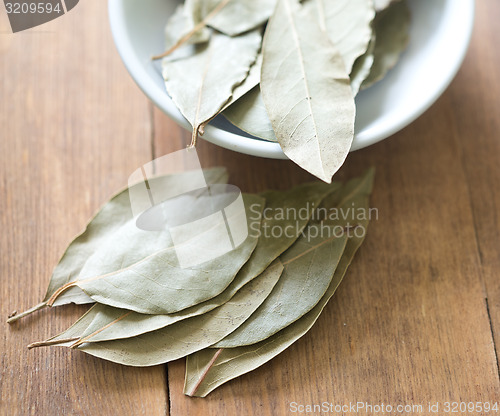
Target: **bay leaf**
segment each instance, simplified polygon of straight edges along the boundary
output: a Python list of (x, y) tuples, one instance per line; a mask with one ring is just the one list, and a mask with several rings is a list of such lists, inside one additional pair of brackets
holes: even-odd
[(181, 321), (168, 327), (132, 338), (92, 343), (84, 343), (76, 347), (91, 355), (121, 364), (135, 366), (150, 366), (165, 363), (185, 356), (208, 346), (225, 336), (241, 325), (266, 298), (280, 277), (283, 267), (277, 259), (266, 271), (243, 287), (230, 301), (207, 313)]
[(277, 140), (265, 106), (261, 95), (260, 87), (257, 85), (242, 97), (225, 110), (223, 114), (231, 123), (240, 129), (256, 137), (266, 140), (276, 142)]
[(347, 73), (351, 73), (355, 60), (366, 52), (372, 36), (372, 30), (371, 26), (375, 13), (372, 0), (309, 0), (304, 3), (304, 8), (313, 8), (317, 16), (321, 29), (325, 31), (343, 58)]
[(195, 53), (183, 59), (173, 59), (165, 58), (162, 65), (163, 69), (163, 75), (168, 93), (177, 107), (193, 128), (192, 147), (196, 144), (198, 134), (205, 124), (221, 111), (225, 104), (229, 101), (236, 86), (242, 83), (247, 76), (251, 67), (256, 60), (261, 46), (262, 35), (260, 28), (233, 38), (217, 32), (213, 33), (208, 44), (196, 45)]
[[(172, 314), (147, 315), (99, 304), (94, 305), (86, 314), (75, 323), (78, 327), (78, 338), (85, 338), (85, 342), (95, 342), (132, 337), (166, 327), (184, 319), (203, 314), (227, 302), (245, 285), (261, 273), (283, 252), (296, 240), (303, 230), (313, 213), (313, 209), (318, 206), (323, 198), (328, 194), (335, 192), (341, 186), (336, 183), (329, 185), (317, 182), (304, 184), (286, 191), (267, 191), (262, 194), (266, 201), (265, 216), (262, 220), (259, 240), (256, 247), (249, 260), (238, 273), (235, 278), (230, 284), (220, 295), (199, 304)], [(288, 230), (279, 238), (275, 238), (270, 230)], [(75, 330), (62, 334), (62, 338), (75, 337)], [(50, 339), (51, 343), (55, 343), (55, 339)]]
[[(350, 72), (351, 86), (354, 96), (358, 93), (360, 85), (369, 74), (374, 59), (373, 55), (374, 41), (372, 41), (372, 33), (371, 24), (374, 16), (373, 5), (370, 0), (360, 0), (345, 2), (339, 2), (335, 0), (310, 0), (304, 3), (305, 7), (312, 7), (317, 15), (322, 27), (336, 45), (343, 57), (346, 67)], [(270, 141), (276, 141), (276, 137), (262, 98), (258, 84), (260, 80), (260, 74), (253, 89), (225, 110), (223, 114), (231, 123), (240, 129), (256, 137)], [(356, 59), (353, 66), (349, 61)], [(346, 15), (352, 15), (356, 17), (346, 18)], [(369, 42), (365, 42), (368, 35)], [(358, 57), (359, 52), (363, 54)]]
[[(26, 311), (9, 318), (8, 322), (11, 323), (37, 310), (47, 307), (47, 303), (57, 290), (78, 278), (81, 270), (91, 255), (100, 247), (107, 246), (109, 241), (113, 238), (114, 233), (133, 217), (130, 204), (129, 187), (115, 194), (106, 204), (104, 204), (87, 225), (84, 231), (71, 242), (52, 273), (46, 294), (41, 303)], [(188, 172), (162, 176), (149, 179), (154, 186), (176, 189), (187, 182), (192, 173)], [(93, 303), (94, 301), (77, 287), (73, 287), (64, 292), (52, 305), (55, 306), (72, 303), (80, 304)], [(223, 168), (212, 168), (204, 170), (204, 174), (207, 184), (226, 183), (228, 178), (227, 170)]]
[[(172, 246), (172, 240), (169, 232), (165, 229), (155, 232), (143, 230), (136, 225), (136, 219), (132, 214), (130, 204), (131, 195), (136, 187), (131, 187), (127, 193), (127, 200), (123, 202), (129, 206), (127, 215), (117, 210), (116, 216), (122, 216), (120, 225), (111, 231), (102, 230), (106, 235), (105, 239), (93, 246), (94, 250), (84, 262), (78, 273), (64, 285), (69, 285), (73, 282), (94, 276), (98, 276), (114, 272), (131, 266), (147, 257), (152, 253)], [(148, 186), (154, 189), (167, 189), (175, 195), (183, 193), (186, 187), (191, 188), (190, 182), (198, 183), (199, 177), (199, 171), (187, 171), (169, 176), (148, 179)], [(66, 304), (73, 297), (72, 292), (82, 293), (78, 286), (73, 286), (59, 293), (55, 299), (49, 298), (46, 302), (51, 306)], [(185, 202), (186, 206), (205, 205), (204, 201), (200, 199), (200, 193), (193, 193)], [(217, 175), (212, 177), (210, 173), (204, 174), (206, 183), (211, 186), (215, 184), (214, 180), (222, 179), (227, 182), (227, 171), (221, 176)], [(139, 182), (138, 186), (143, 186), (143, 182)], [(55, 296), (57, 291), (52, 294)]]
[(259, 53), (255, 62), (251, 67), (247, 76), (244, 81), (233, 90), (233, 93), (230, 99), (225, 105), (222, 111), (225, 111), (228, 107), (232, 106), (235, 102), (237, 102), (251, 90), (255, 87), (260, 83), (260, 76), (262, 65), (262, 55), (263, 54)]
[[(174, 46), (183, 36), (192, 31), (195, 25), (200, 22), (195, 20), (195, 15), (192, 10), (192, 0), (186, 0), (185, 4), (180, 4), (169, 19), (165, 28), (165, 40), (166, 48), (168, 49)], [(197, 31), (189, 38), (188, 43), (193, 44), (208, 42), (210, 38), (211, 32), (208, 28), (204, 27)]]
[(280, 260), (290, 262), (285, 264), (285, 270), (276, 287), (266, 300), (247, 321), (229, 336), (211, 347), (218, 348), (232, 348), (256, 343), (270, 337), (299, 319), (316, 305), (327, 290), (346, 244), (347, 237), (335, 238), (323, 243), (317, 248), (299, 241), (290, 249), (289, 255), (280, 256)]
[(267, 299), (251, 317), (233, 333), (212, 347), (219, 348), (232, 348), (257, 343), (273, 335), (294, 322), (313, 308), (324, 294), (328, 287), (343, 253), (347, 240), (348, 232), (359, 225), (355, 213), (359, 196), (356, 192), (346, 193), (347, 187), (342, 191), (338, 191), (327, 196), (318, 209), (322, 218), (313, 218), (299, 238), (280, 258), (285, 268), (280, 280)]
[(343, 163), (350, 149), (354, 133), (355, 106), (349, 78), (341, 55), (318, 25), (317, 20), (311, 10), (302, 10), (297, 0), (279, 0), (276, 8), (267, 26), (262, 47), (263, 59), (261, 78), (261, 87), (262, 97), (278, 141), (287, 156), (304, 169), (326, 182), (330, 182), (333, 175)]
[[(175, 246), (169, 246), (153, 252), (146, 250), (147, 256), (126, 267), (105, 274), (80, 276), (75, 280), (57, 290), (48, 302), (49, 306), (62, 293), (69, 288), (77, 286), (97, 302), (146, 314), (163, 314), (176, 312), (194, 305), (216, 296), (224, 290), (234, 278), (239, 270), (247, 261), (256, 246), (258, 237), (252, 234), (252, 230), (259, 229), (261, 218), (260, 214), (264, 206), (264, 199), (255, 195), (243, 195), (244, 210), (233, 215), (227, 214), (227, 220), (230, 224), (247, 223), (248, 235), (244, 242), (231, 251), (192, 267), (183, 267), (178, 258)], [(226, 244), (228, 237), (226, 232), (216, 233), (211, 247), (220, 247)], [(192, 222), (189, 235), (194, 234), (194, 240), (203, 239), (205, 235), (197, 232), (198, 222)], [(226, 220), (222, 215), (220, 221), (212, 225), (226, 231)], [(131, 243), (127, 239), (123, 243), (126, 253)]]
[(357, 95), (361, 87), (361, 85), (364, 81), (369, 75), (371, 71), (374, 61), (375, 36), (373, 36), (371, 41), (366, 52), (355, 61), (353, 68), (350, 75), (351, 83), (351, 88), (354, 95)]
[[(240, 347), (224, 349), (208, 348), (197, 352), (187, 357), (184, 393), (190, 396), (204, 397), (213, 390), (226, 382), (255, 369), (267, 362), (283, 351), (308, 332), (314, 324), (329, 300), (333, 296), (354, 256), (364, 239), (365, 235), (360, 236), (352, 235), (348, 240), (344, 252), (328, 289), (317, 305), (308, 313), (292, 324), (271, 337), (256, 344)], [(348, 195), (355, 195), (356, 206), (368, 210), (369, 204), (369, 196), (372, 191), (374, 170), (370, 170), (364, 177), (350, 181), (343, 190), (340, 201), (352, 198)], [(366, 230), (370, 218), (359, 222)]]
[[(80, 275), (76, 280), (82, 280), (94, 276), (99, 276), (116, 272), (125, 268), (130, 267), (148, 257), (153, 253), (160, 252), (174, 245), (169, 225), (161, 226), (154, 230), (139, 228), (138, 219), (133, 217), (126, 222), (107, 239), (105, 245), (100, 246), (89, 257), (80, 271)], [(164, 213), (161, 217), (165, 218), (174, 216), (176, 221), (182, 223), (191, 223), (194, 218), (202, 218), (210, 215), (219, 208), (226, 207), (231, 201), (233, 194), (226, 192), (226, 186), (210, 185), (210, 194), (203, 189), (175, 196), (156, 206), (155, 221), (160, 221), (159, 214)], [(198, 238), (207, 232), (198, 228), (199, 223), (195, 223), (192, 228), (196, 230)], [(214, 224), (221, 224), (224, 219), (220, 218)], [(154, 183), (149, 183), (149, 187), (154, 187)], [(146, 195), (148, 208), (149, 206), (149, 199)], [(183, 181), (182, 186), (188, 185)], [(199, 186), (198, 182), (193, 186)], [(191, 184), (187, 188), (192, 189)]]
[(315, 209), (326, 196), (333, 193), (339, 188), (339, 184), (328, 185), (320, 182), (313, 182), (300, 185), (288, 191), (266, 191), (260, 194), (267, 202), (263, 214), (261, 230), (258, 234), (259, 242), (250, 259), (241, 269), (240, 275), (256, 276), (261, 273), (270, 263), (291, 246), (300, 236), (313, 215)]
[(191, 12), (193, 20), (196, 23), (190, 31), (178, 37), (177, 41), (172, 46), (170, 42), (167, 42), (167, 47), (165, 52), (153, 57), (153, 59), (158, 59), (166, 57), (186, 43), (195, 43), (190, 39), (198, 37), (200, 31), (206, 31), (207, 25), (229, 36), (236, 37), (254, 29), (262, 25), (268, 20), (274, 9), (277, 0), (187, 0), (186, 8)]
[(378, 13), (374, 21), (374, 32), (376, 37), (374, 49), (374, 61), (369, 75), (362, 84), (361, 89), (365, 89), (384, 78), (388, 71), (394, 67), (398, 61), (401, 54), (407, 46), (409, 39), (410, 17), (410, 12), (406, 1), (402, 0), (393, 3), (386, 9)]
[(229, 36), (235, 36), (240, 35), (265, 23), (271, 15), (276, 5), (276, 0), (231, 0), (227, 1), (223, 0), (196, 0), (200, 5), (204, 16), (209, 16), (210, 12), (217, 9), (221, 4), (225, 3), (224, 7), (217, 13), (213, 14), (207, 21), (207, 25)]
[(80, 339), (81, 335), (92, 321), (95, 316), (94, 314), (95, 310), (101, 306), (103, 306), (95, 302), (91, 308), (67, 329), (59, 334), (41, 342), (34, 342), (28, 345), (28, 349), (30, 349), (45, 346), (52, 346), (52, 345), (69, 347)]

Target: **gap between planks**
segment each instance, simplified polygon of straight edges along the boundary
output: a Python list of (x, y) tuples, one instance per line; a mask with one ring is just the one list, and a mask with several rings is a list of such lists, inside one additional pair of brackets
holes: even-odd
[(500, 368), (497, 351), (497, 346), (495, 337), (494, 332), (493, 325), (490, 313), (489, 302), (488, 304), (488, 299), (486, 296), (485, 301), (486, 309), (489, 322), (493, 346), (495, 357), (497, 367), (497, 371), (499, 382), (500, 380)]

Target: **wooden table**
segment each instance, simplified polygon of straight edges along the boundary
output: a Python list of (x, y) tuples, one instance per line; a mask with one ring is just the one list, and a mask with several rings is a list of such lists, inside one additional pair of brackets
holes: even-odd
[[(0, 397), (2, 415), (294, 415), (291, 403), (306, 404), (364, 402), (371, 404), (423, 404), (423, 412), (405, 414), (431, 414), (427, 404), (439, 402), (441, 415), (445, 401), (500, 402), (498, 357), (500, 342), (500, 29), (500, 1), (478, 0), (475, 32), (465, 64), (449, 89), (420, 119), (390, 139), (350, 155), (338, 177), (345, 178), (361, 173), (367, 166), (376, 165), (377, 173), (372, 202), (380, 217), (372, 223), (367, 238), (342, 285), (310, 333), (265, 366), (223, 386), (204, 399), (191, 399), (182, 394), (184, 360), (145, 369), (117, 365), (62, 348), (25, 349), (28, 343), (41, 340), (66, 328), (87, 308), (68, 306), (39, 312), (12, 326), (2, 323)], [(15, 309), (20, 311), (41, 301), (51, 272), (70, 239), (80, 231), (92, 213), (126, 182), (131, 171), (156, 157), (185, 147), (190, 136), (152, 106), (128, 76), (114, 48), (107, 21), (106, 4), (101, 0), (84, 0), (68, 15), (38, 28), (12, 35), (2, 5), (0, 11), (0, 213), (0, 284), (2, 320)], [(204, 166), (227, 165), (232, 183), (247, 191), (289, 187), (312, 178), (290, 162), (259, 159), (225, 150), (200, 140), (199, 151)]]

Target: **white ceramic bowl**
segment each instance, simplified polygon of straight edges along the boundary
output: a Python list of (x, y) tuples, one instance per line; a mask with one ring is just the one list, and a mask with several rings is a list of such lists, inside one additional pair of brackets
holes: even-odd
[[(357, 110), (355, 139), (351, 150), (357, 150), (377, 142), (393, 134), (411, 123), (432, 105), (448, 86), (456, 74), (465, 56), (472, 32), (474, 17), (474, 0), (409, 0), (412, 16), (412, 20), (409, 46), (394, 69), (381, 82), (359, 94), (356, 99)], [(118, 52), (132, 77), (145, 94), (164, 112), (182, 126), (190, 130), (190, 125), (179, 112), (166, 92), (161, 73), (161, 63), (150, 60), (152, 56), (164, 50), (164, 25), (180, 0), (109, 0), (109, 13), (111, 28)], [(286, 158), (278, 144), (261, 140), (248, 135), (232, 125), (220, 115), (206, 127), (203, 138), (217, 145), (243, 153), (264, 157), (282, 159)]]

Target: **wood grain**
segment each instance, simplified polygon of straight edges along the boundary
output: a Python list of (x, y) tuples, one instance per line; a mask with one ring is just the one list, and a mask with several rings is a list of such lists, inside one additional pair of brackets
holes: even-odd
[[(182, 393), (184, 360), (168, 364), (168, 387), (164, 366), (142, 369), (114, 365), (67, 349), (50, 348), (28, 351), (24, 346), (63, 330), (86, 309), (72, 306), (40, 312), (11, 327), (3, 324), (1, 340), (0, 415), (54, 414), (109, 415), (290, 415), (290, 403), (305, 404), (364, 402), (375, 404), (423, 404), (423, 411), (405, 414), (430, 415), (427, 402), (464, 401), (500, 401), (500, 386), (497, 358), (500, 342), (500, 186), (500, 102), (499, 1), (483, 0), (477, 3), (476, 29), (465, 64), (449, 89), (423, 117), (390, 139), (350, 155), (338, 178), (359, 175), (369, 164), (378, 168), (372, 202), (380, 217), (370, 225), (369, 234), (340, 289), (310, 333), (266, 365), (219, 388), (205, 399), (186, 398)], [(129, 174), (151, 159), (184, 148), (191, 136), (151, 106), (126, 73), (111, 42), (104, 4), (98, 0), (85, 0), (68, 15), (32, 31), (10, 35), (2, 4), (0, 8), (0, 100), (2, 107), (0, 114), (0, 277), (1, 314), (5, 317), (15, 308), (20, 311), (38, 302), (43, 296), (50, 272), (70, 239), (80, 230), (90, 216), (112, 193), (126, 183)], [(197, 149), (204, 167), (227, 165), (231, 182), (247, 192), (286, 188), (313, 178), (289, 161), (266, 160), (234, 153), (201, 140)]]
[(460, 156), (464, 170), (472, 209), (477, 243), (480, 256), (481, 270), (496, 344), (497, 358), (500, 354), (500, 188), (500, 84), (498, 73), (500, 62), (500, 50), (497, 46), (500, 42), (500, 32), (497, 18), (500, 14), (500, 5), (498, 1), (491, 0), (484, 2), (478, 2), (476, 25), (471, 48), (466, 62), (459, 74), (455, 83), (457, 87), (450, 91), (449, 102), (452, 113), (451, 126), (457, 137), (461, 151)]
[(26, 345), (59, 332), (69, 326), (86, 308), (69, 306), (41, 312), (11, 326), (4, 323), (7, 315), (16, 309), (20, 311), (37, 303), (43, 298), (51, 271), (72, 237), (81, 231), (89, 217), (115, 191), (127, 183), (128, 174), (151, 158), (149, 112), (146, 99), (130, 79), (115, 51), (109, 31), (105, 4), (99, 0), (86, 0), (65, 16), (30, 32), (8, 34), (7, 22), (3, 19), (0, 36), (0, 100), (2, 107), (0, 114), (0, 206), (2, 235), (0, 239), (1, 313), (2, 320), (0, 342), (2, 373), (0, 377), (0, 414), (5, 415), (164, 415), (168, 410), (165, 372), (163, 367), (140, 369), (118, 366), (67, 349), (49, 348), (28, 351)]

